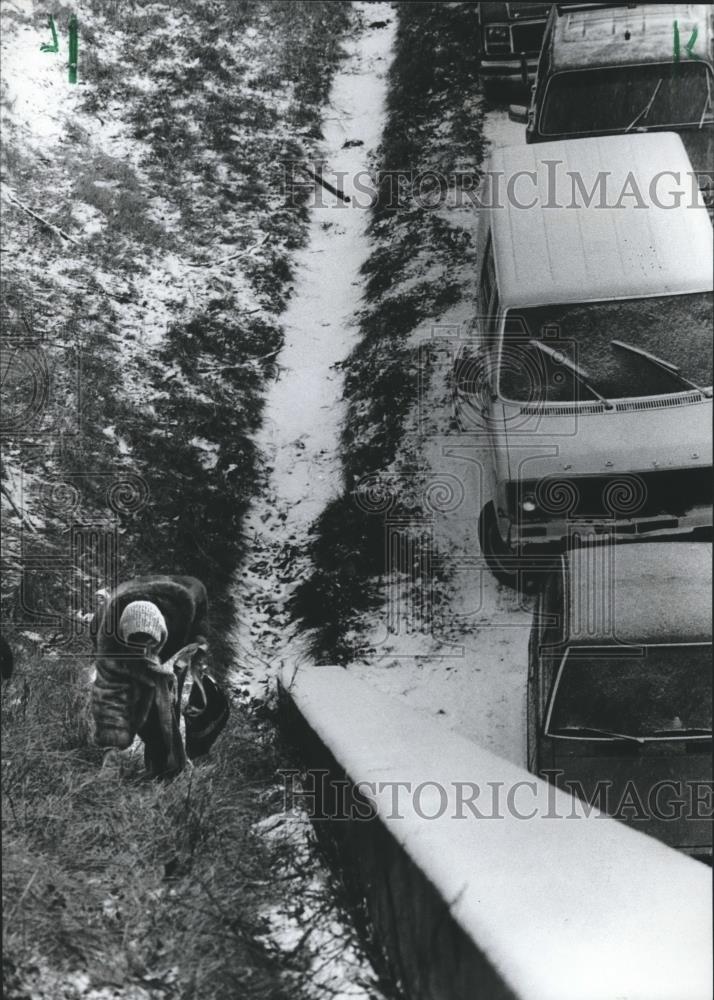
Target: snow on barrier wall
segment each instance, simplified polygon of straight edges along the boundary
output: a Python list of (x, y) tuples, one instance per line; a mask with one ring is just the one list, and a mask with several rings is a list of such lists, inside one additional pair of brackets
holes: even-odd
[(283, 673), (280, 685), (282, 717), (302, 749), (306, 766), (319, 772), (306, 784), (308, 805), (312, 793), (319, 827), (327, 828), (351, 889), (363, 898), (386, 963), (411, 1000), (703, 1000), (712, 996), (711, 957), (711, 871), (703, 865), (604, 815), (449, 730), (437, 720), (418, 714), (336, 666), (306, 666)]

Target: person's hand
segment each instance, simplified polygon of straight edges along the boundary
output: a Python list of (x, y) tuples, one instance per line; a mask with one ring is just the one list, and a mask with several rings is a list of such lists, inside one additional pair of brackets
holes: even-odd
[(207, 643), (196, 643), (196, 649), (192, 656), (191, 666), (195, 669), (205, 670), (208, 665), (208, 648)]
[(168, 662), (175, 667), (184, 667), (192, 664), (195, 655), (199, 648), (199, 643), (190, 643), (180, 649)]

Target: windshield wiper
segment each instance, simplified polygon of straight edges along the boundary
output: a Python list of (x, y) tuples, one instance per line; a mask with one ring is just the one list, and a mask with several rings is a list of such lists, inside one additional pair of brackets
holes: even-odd
[(686, 737), (697, 736), (712, 736), (712, 728), (697, 728), (683, 727), (683, 728), (660, 730), (656, 730), (653, 735), (660, 736)]
[(572, 727), (561, 727), (560, 733), (597, 734), (596, 735), (637, 742), (639, 744), (645, 743), (645, 738), (636, 736), (629, 734), (625, 734), (596, 727), (585, 727), (576, 726)]
[(661, 77), (657, 83), (651, 96), (646, 106), (641, 110), (627, 127), (625, 130), (626, 133), (631, 131), (640, 121), (646, 119), (653, 105), (663, 81)]
[(653, 354), (646, 350), (626, 343), (619, 340), (613, 339), (610, 344), (615, 347), (641, 357), (653, 365), (671, 375), (677, 380), (688, 387), (699, 392), (706, 398), (712, 398), (712, 390), (702, 387), (685, 376), (681, 374), (679, 367), (672, 363)]
[(556, 363), (568, 369), (585, 388), (608, 409), (614, 409), (614, 405), (597, 391), (591, 383), (589, 375), (582, 369), (574, 363), (569, 360), (563, 353), (555, 350), (547, 345), (536, 339), (531, 339), (529, 343)]

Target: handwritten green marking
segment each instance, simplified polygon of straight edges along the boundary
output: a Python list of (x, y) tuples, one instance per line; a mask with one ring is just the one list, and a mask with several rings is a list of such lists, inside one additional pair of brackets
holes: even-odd
[(69, 84), (77, 84), (78, 56), (78, 25), (76, 15), (71, 15), (69, 22)]
[[(675, 64), (679, 63), (681, 59), (681, 42), (678, 22), (676, 19), (673, 23), (673, 56)], [(698, 27), (696, 24), (693, 28), (690, 36), (684, 47), (687, 56), (693, 59), (701, 58), (693, 52), (698, 36)]]
[(692, 51), (697, 39), (698, 35), (698, 28), (695, 24), (690, 37), (685, 47), (686, 53), (692, 58), (697, 59), (700, 57), (692, 53)]
[(46, 43), (43, 43), (40, 48), (43, 52), (57, 53), (59, 50), (58, 38), (53, 16), (49, 14), (48, 25), (51, 31), (53, 40), (51, 45)]

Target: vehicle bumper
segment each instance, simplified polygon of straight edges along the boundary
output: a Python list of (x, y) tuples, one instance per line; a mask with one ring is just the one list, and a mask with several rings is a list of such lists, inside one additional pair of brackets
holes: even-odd
[(712, 528), (712, 509), (706, 505), (692, 509), (682, 516), (663, 514), (650, 517), (626, 518), (592, 518), (552, 519), (534, 522), (514, 522), (510, 523), (509, 544), (515, 550), (545, 546), (553, 547), (554, 543), (567, 541), (577, 535), (581, 541), (596, 541), (601, 538), (614, 541), (688, 534), (705, 531)]
[[(538, 56), (526, 56), (523, 61), (520, 56), (515, 55), (510, 57), (500, 56), (495, 58), (482, 53), (480, 71), (483, 77), (490, 82), (521, 83), (534, 81)], [(525, 75), (524, 72), (524, 62), (525, 60)]]

